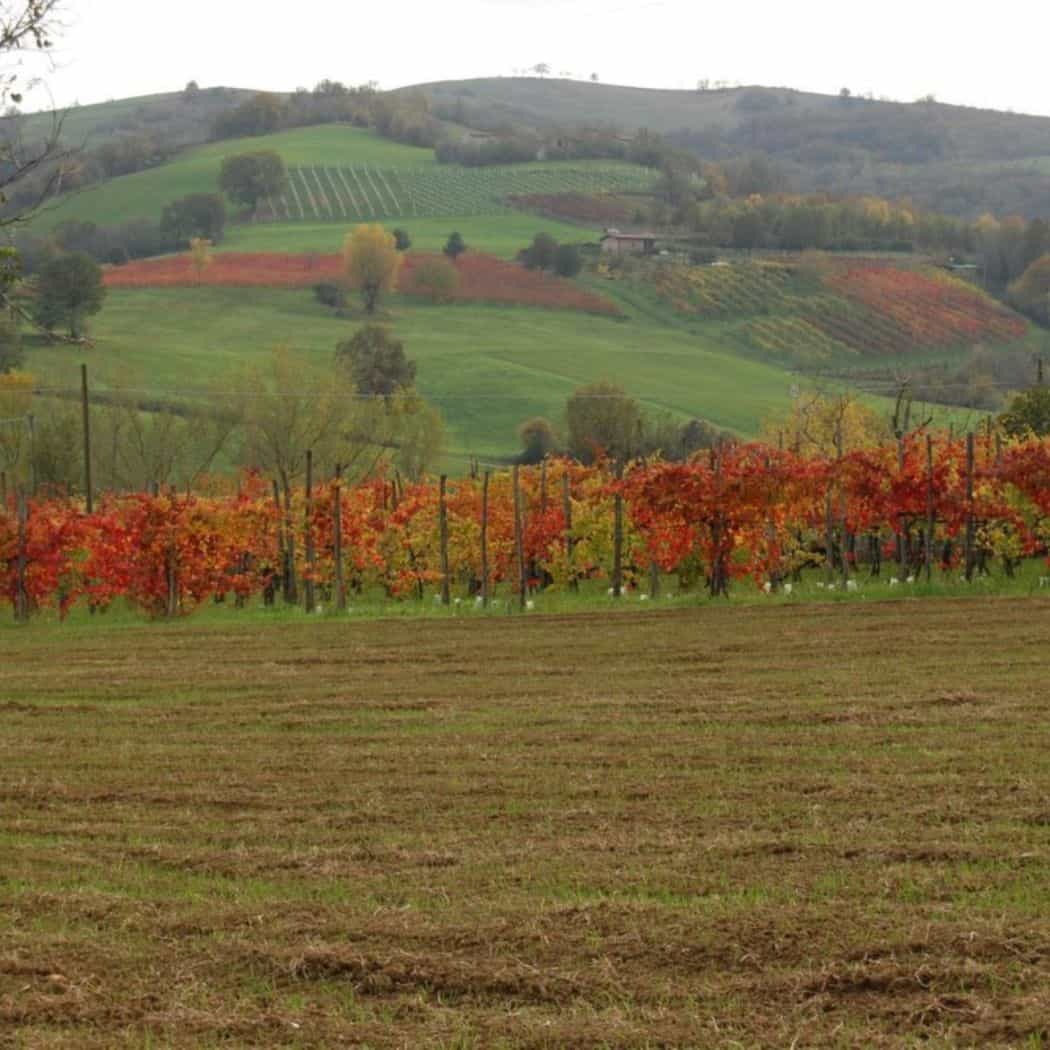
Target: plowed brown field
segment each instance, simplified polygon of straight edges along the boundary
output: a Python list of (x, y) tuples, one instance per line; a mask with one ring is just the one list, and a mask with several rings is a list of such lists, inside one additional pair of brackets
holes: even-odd
[(1039, 600), (930, 601), (472, 620), (108, 626), (0, 628), (0, 1045), (91, 1048), (133, 1046), (608, 1047), (1043, 1046), (1050, 1020), (1050, 700), (1045, 669), (1050, 603)]

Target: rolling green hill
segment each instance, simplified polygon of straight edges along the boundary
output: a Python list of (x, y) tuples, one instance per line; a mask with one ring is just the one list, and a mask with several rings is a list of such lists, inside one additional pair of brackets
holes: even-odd
[(156, 168), (110, 180), (59, 200), (36, 219), (34, 229), (43, 231), (68, 218), (89, 220), (101, 225), (114, 225), (138, 218), (156, 220), (167, 203), (192, 192), (217, 192), (219, 169), (224, 158), (235, 154), (263, 150), (276, 150), (288, 165), (363, 164), (387, 167), (419, 168), (435, 164), (432, 151), (401, 145), (364, 130), (337, 125), (327, 125), (288, 131), (267, 136), (222, 141), (187, 150), (170, 162)]
[[(764, 415), (786, 404), (793, 377), (783, 369), (747, 360), (722, 346), (641, 316), (626, 320), (518, 307), (461, 305), (432, 307), (397, 298), (390, 319), (407, 352), (418, 362), (418, 386), (442, 411), (450, 432), (452, 454), (500, 457), (516, 450), (516, 426), (533, 415), (560, 419), (566, 398), (577, 385), (605, 377), (617, 381), (647, 406), (667, 410), (684, 419), (696, 414), (745, 434), (755, 434)], [(96, 384), (123, 382), (164, 397), (190, 396), (206, 382), (246, 366), (263, 363), (274, 346), (287, 344), (307, 368), (328, 366), (337, 343), (355, 332), (358, 322), (335, 317), (317, 306), (309, 291), (205, 288), (110, 291), (105, 308), (92, 327), (97, 341), (88, 358)], [(57, 346), (30, 349), (27, 367), (56, 385), (72, 386), (84, 356), (80, 350)]]
[[(984, 303), (957, 305), (959, 291), (927, 278), (889, 276), (878, 267), (839, 276), (797, 273), (788, 263), (763, 266), (680, 269), (667, 279), (614, 280), (608, 271), (580, 278), (621, 303), (623, 319), (511, 306), (429, 305), (403, 296), (391, 299), (391, 323), (418, 365), (418, 387), (444, 412), (454, 456), (503, 457), (515, 451), (517, 426), (532, 415), (560, 419), (566, 398), (577, 385), (602, 379), (618, 381), (645, 405), (684, 419), (697, 416), (750, 437), (765, 417), (784, 408), (803, 368), (893, 367), (916, 348), (927, 358), (961, 359), (978, 340), (991, 347), (1028, 344), (1015, 316)], [(356, 222), (377, 219), (407, 229), (416, 250), (437, 252), (455, 229), (472, 249), (510, 258), (543, 229), (564, 242), (596, 240), (595, 227), (538, 218), (509, 208), (507, 197), (610, 190), (629, 195), (648, 186), (651, 175), (639, 167), (602, 161), (572, 160), (472, 169), (437, 164), (433, 151), (402, 145), (360, 128), (332, 124), (187, 148), (166, 164), (101, 184), (60, 201), (34, 221), (39, 233), (70, 217), (113, 226), (138, 218), (156, 221), (166, 203), (192, 192), (214, 192), (223, 157), (241, 152), (276, 149), (290, 168), (291, 188), (248, 222), (232, 223), (219, 251), (337, 253), (346, 230)], [(273, 346), (286, 343), (308, 369), (322, 367), (357, 324), (323, 311), (307, 290), (203, 288), (112, 290), (93, 328), (98, 341), (90, 356), (94, 383), (131, 383), (162, 398), (190, 397), (201, 385), (265, 360)], [(506, 106), (506, 115), (541, 126), (584, 119), (663, 127), (694, 148), (712, 128), (717, 132), (714, 151), (736, 149), (751, 128), (758, 137), (813, 127), (834, 147), (850, 102), (788, 92), (652, 92), (575, 83), (528, 80), (447, 85), (445, 102), (469, 91), (468, 104)], [(889, 114), (880, 158), (915, 145), (917, 160), (893, 164), (901, 180), (936, 170), (924, 160), (913, 112), (938, 136), (938, 108), (872, 105), (872, 110), (853, 109), (862, 138), (872, 132), (864, 113)], [(28, 368), (58, 386), (72, 386), (82, 352), (58, 346), (32, 346)], [(951, 159), (937, 161), (942, 175), (969, 166), (974, 179), (995, 175), (962, 122)], [(81, 133), (105, 135), (107, 125), (135, 112), (116, 105), (81, 117)], [(1050, 121), (1019, 117), (1025, 146), (1050, 152)], [(799, 180), (813, 176), (795, 140), (778, 154)], [(1050, 186), (1050, 168), (1034, 156), (1022, 161)]]
[[(260, 222), (230, 226), (224, 250), (320, 250), (342, 241), (329, 224), (350, 225), (359, 221), (390, 220), (424, 230), (436, 218), (446, 237), (450, 229), (463, 227), (462, 218), (487, 217), (467, 222), (474, 247), (508, 255), (522, 248), (540, 227), (569, 240), (589, 239), (596, 233), (562, 224), (523, 219), (504, 199), (520, 193), (642, 189), (650, 183), (651, 175), (637, 166), (597, 161), (533, 163), (503, 168), (472, 169), (436, 164), (433, 151), (399, 144), (365, 130), (339, 125), (324, 125), (246, 139), (230, 140), (186, 150), (169, 163), (142, 172), (113, 179), (57, 201), (38, 216), (31, 229), (42, 234), (64, 220), (78, 219), (109, 227), (134, 219), (156, 220), (167, 203), (192, 192), (216, 192), (219, 170), (224, 157), (248, 151), (273, 150), (281, 154), (290, 172), (288, 192), (260, 208)], [(502, 215), (508, 222), (491, 221)]]
[(973, 216), (985, 210), (1033, 216), (1050, 213), (1050, 118), (926, 102), (890, 102), (755, 86), (705, 91), (666, 91), (557, 79), (509, 77), (440, 82), (420, 85), (439, 112), (455, 112), (468, 124), (489, 128), (508, 124), (550, 132), (583, 124), (612, 125), (630, 133), (642, 127), (665, 134), (670, 142), (712, 161), (765, 153), (783, 168), (794, 190), (909, 197), (930, 210)]

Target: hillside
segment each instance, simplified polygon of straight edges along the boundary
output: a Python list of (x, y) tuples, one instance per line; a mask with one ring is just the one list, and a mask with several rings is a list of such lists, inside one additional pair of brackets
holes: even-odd
[(266, 136), (221, 141), (185, 150), (171, 161), (158, 167), (107, 181), (57, 201), (36, 218), (35, 229), (46, 230), (66, 219), (73, 218), (92, 221), (101, 225), (114, 225), (134, 219), (157, 220), (165, 204), (191, 192), (218, 192), (218, 175), (223, 159), (239, 153), (267, 150), (278, 151), (288, 166), (339, 164), (354, 163), (388, 167), (399, 166), (417, 168), (434, 164), (432, 151), (397, 144), (364, 130), (334, 125), (290, 130)]
[[(384, 317), (418, 365), (417, 383), (421, 392), (441, 410), (449, 430), (453, 466), (460, 467), (467, 456), (502, 457), (517, 450), (517, 425), (535, 415), (561, 420), (566, 399), (578, 385), (606, 377), (620, 383), (648, 408), (667, 411), (682, 420), (698, 415), (745, 434), (757, 434), (760, 419), (786, 404), (792, 379), (784, 369), (745, 359), (734, 350), (639, 315), (620, 319), (577, 312), (485, 303), (438, 306), (399, 296)], [(318, 306), (309, 289), (205, 287), (110, 289), (105, 308), (94, 321), (90, 365), (96, 385), (124, 384), (167, 398), (191, 397), (203, 384), (246, 367), (264, 365), (273, 347), (286, 344), (308, 370), (329, 368), (336, 345), (351, 336), (361, 321), (341, 318)], [(29, 350), (27, 367), (56, 386), (73, 387), (84, 354), (73, 347), (40, 345)]]
[(916, 359), (964, 350), (979, 345), (1008, 346), (1026, 339), (1029, 323), (973, 285), (919, 262), (850, 256), (839, 258), (754, 259), (703, 266), (640, 264), (625, 268), (599, 263), (596, 287), (621, 288), (621, 294), (646, 298), (659, 304), (675, 318), (699, 331), (715, 325), (727, 341), (746, 352), (791, 368), (851, 367), (867, 363), (893, 361), (903, 366)]
[(763, 152), (781, 164), (795, 189), (912, 197), (925, 207), (970, 216), (988, 210), (1032, 216), (1050, 211), (1050, 118), (924, 102), (904, 103), (821, 95), (784, 88), (749, 87), (702, 91), (667, 91), (541, 78), (490, 78), (419, 85), (442, 112), (454, 112), (466, 123), (489, 128), (503, 123), (549, 131), (585, 123), (613, 125), (630, 133), (642, 127), (662, 133), (673, 143), (713, 160)]
[[(169, 163), (141, 172), (112, 179), (53, 203), (35, 219), (33, 228), (41, 233), (68, 219), (88, 220), (100, 225), (117, 225), (133, 219), (157, 220), (166, 203), (193, 192), (217, 192), (219, 170), (225, 156), (267, 149), (279, 152), (289, 170), (289, 188), (282, 197), (264, 202), (255, 218), (259, 223), (350, 223), (380, 219), (418, 219), (512, 214), (507, 198), (530, 193), (645, 189), (653, 176), (638, 166), (597, 161), (534, 163), (501, 168), (470, 169), (436, 163), (433, 151), (392, 142), (370, 131), (339, 125), (323, 125), (245, 139), (228, 140), (185, 150)], [(318, 231), (327, 244), (331, 231)], [(234, 239), (244, 226), (230, 228)]]
[[(214, 118), (233, 108), (254, 93), (250, 90), (224, 87), (213, 87), (193, 93), (174, 92), (135, 97), (82, 106), (74, 105), (61, 113), (61, 141), (68, 147), (93, 149), (126, 136), (145, 133), (159, 137), (172, 146), (206, 141)], [(54, 117), (48, 113), (35, 113), (18, 118), (24, 134), (30, 140), (46, 137), (54, 128)]]

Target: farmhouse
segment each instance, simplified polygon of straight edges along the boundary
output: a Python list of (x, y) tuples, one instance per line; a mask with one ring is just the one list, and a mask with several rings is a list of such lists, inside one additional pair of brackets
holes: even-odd
[(651, 254), (655, 253), (656, 237), (650, 233), (623, 233), (616, 229), (607, 229), (601, 240), (602, 251), (620, 254)]

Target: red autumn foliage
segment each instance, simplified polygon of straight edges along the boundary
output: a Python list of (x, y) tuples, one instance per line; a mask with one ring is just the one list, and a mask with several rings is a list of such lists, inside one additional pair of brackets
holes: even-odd
[[(341, 281), (345, 275), (342, 256), (333, 254), (237, 253), (215, 253), (209, 267), (199, 276), (188, 254), (132, 262), (105, 270), (105, 284), (114, 288), (190, 287), (199, 284), (209, 286), (288, 288), (309, 287), (317, 283)], [(456, 267), (460, 275), (459, 287), (449, 296), (458, 301), (502, 303), (615, 315), (620, 312), (614, 303), (563, 278), (527, 269), (519, 265), (485, 254), (468, 252), (457, 259)], [(410, 253), (405, 257), (399, 278), (399, 287), (412, 288), (412, 271), (433, 255)]]
[(634, 210), (623, 200), (605, 195), (591, 195), (576, 193), (536, 194), (511, 196), (507, 200), (517, 207), (556, 218), (601, 225), (630, 222)]
[[(896, 444), (857, 449), (839, 457), (809, 457), (759, 444), (729, 444), (684, 463), (637, 461), (619, 480), (606, 463), (587, 468), (558, 459), (520, 472), (524, 559), (528, 578), (564, 587), (575, 580), (607, 576), (612, 562), (613, 508), (618, 494), (624, 501), (624, 562), (628, 578), (640, 579), (653, 561), (665, 572), (705, 574), (712, 593), (725, 593), (732, 578), (749, 577), (770, 589), (806, 565), (832, 563), (857, 569), (857, 549), (883, 550), (898, 561), (900, 575), (917, 575), (924, 565), (924, 530), (932, 516), (937, 568), (957, 571), (966, 532), (972, 533), (981, 565), (999, 557), (1008, 574), (1022, 557), (1047, 554), (1050, 507), (1050, 440), (1033, 439), (998, 445), (986, 434), (975, 443), (972, 500), (967, 493), (967, 443), (937, 434), (928, 463), (925, 435), (915, 434)], [(292, 495), (289, 511), (276, 507), (261, 477), (248, 475), (235, 496), (131, 495), (104, 497), (90, 516), (72, 500), (30, 500), (26, 529), (20, 530), (13, 502), (0, 509), (0, 595), (31, 610), (54, 605), (63, 613), (80, 597), (101, 608), (120, 598), (154, 617), (187, 612), (225, 594), (243, 598), (274, 590), (285, 537), (294, 537), (296, 575), (330, 593), (335, 575), (334, 501), (340, 504), (344, 577), (351, 588), (378, 587), (391, 597), (418, 595), (442, 580), (438, 487), (431, 479), (400, 486), (378, 477), (355, 485), (321, 484), (314, 489), (309, 514), (303, 492)], [(481, 586), (482, 483), (477, 478), (451, 479), (447, 495), (450, 582), (472, 594)], [(488, 507), (488, 579), (517, 586), (513, 489), (508, 471), (491, 476)], [(317, 555), (312, 567), (303, 560), (307, 529)], [(572, 510), (571, 543), (562, 506), (566, 489)]]
[(907, 341), (919, 346), (942, 346), (987, 339), (1004, 342), (1023, 338), (1027, 329), (1026, 322), (1008, 311), (989, 297), (957, 279), (872, 263), (864, 263), (836, 268), (824, 281), (829, 287), (892, 321), (901, 331)]

